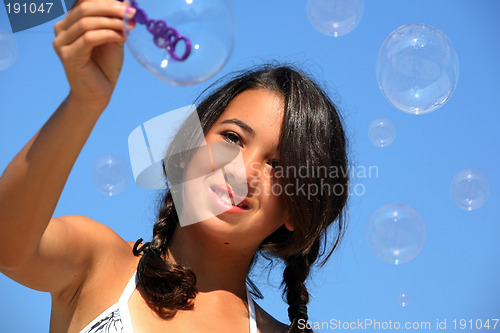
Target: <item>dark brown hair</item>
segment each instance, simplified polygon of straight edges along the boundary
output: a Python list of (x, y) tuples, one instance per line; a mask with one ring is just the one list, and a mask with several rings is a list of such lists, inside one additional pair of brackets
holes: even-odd
[[(263, 241), (252, 261), (252, 267), (258, 255), (270, 260), (277, 258), (285, 264), (282, 284), (284, 288), (283, 295), (289, 305), (289, 317), (291, 322), (288, 332), (311, 332), (307, 328), (299, 329), (298, 319), (307, 319), (307, 307), (309, 296), (305, 283), (313, 265), (322, 266), (331, 255), (341, 240), (345, 227), (344, 209), (348, 195), (346, 140), (340, 116), (330, 98), (308, 76), (290, 66), (266, 65), (240, 74), (208, 95), (196, 108), (201, 125), (205, 133), (212, 127), (232, 99), (247, 89), (262, 89), (280, 94), (284, 99), (285, 110), (278, 147), (280, 166), (297, 168), (306, 166), (312, 170), (334, 170), (338, 172), (298, 178), (296, 174), (284, 173), (275, 180), (283, 186), (292, 184), (295, 190), (292, 195), (283, 194), (280, 198), (282, 205), (288, 212), (295, 229), (291, 232), (282, 226)], [(152, 241), (140, 249), (134, 248), (135, 255), (143, 252), (137, 272), (139, 282), (146, 292), (151, 306), (165, 316), (175, 315), (176, 310), (189, 308), (196, 295), (196, 275), (186, 266), (169, 264), (164, 258), (175, 230), (179, 224), (171, 193), (167, 191), (162, 201), (157, 220), (154, 226)], [(335, 233), (334, 239), (328, 242), (327, 230)], [(185, 135), (180, 133), (174, 140), (186, 140)], [(314, 188), (318, 191), (313, 195), (309, 192)], [(254, 284), (249, 280), (250, 286), (255, 290)]]

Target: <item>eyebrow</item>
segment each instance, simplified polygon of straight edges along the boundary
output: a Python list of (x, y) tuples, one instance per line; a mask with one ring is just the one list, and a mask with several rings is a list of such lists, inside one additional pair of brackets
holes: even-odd
[(243, 130), (254, 137), (255, 133), (253, 129), (248, 125), (240, 120), (236, 119), (227, 119), (219, 123), (222, 124), (227, 124), (229, 123), (234, 124), (238, 126)]

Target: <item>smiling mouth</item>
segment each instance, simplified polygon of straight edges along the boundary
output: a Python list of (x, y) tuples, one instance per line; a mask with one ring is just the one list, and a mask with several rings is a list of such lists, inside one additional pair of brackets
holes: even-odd
[(229, 195), (227, 191), (222, 191), (216, 188), (212, 187), (209, 188), (222, 200), (226, 204), (241, 208), (242, 209), (247, 210), (250, 208), (249, 207), (241, 202), (240, 203), (235, 205), (234, 202), (234, 198)]

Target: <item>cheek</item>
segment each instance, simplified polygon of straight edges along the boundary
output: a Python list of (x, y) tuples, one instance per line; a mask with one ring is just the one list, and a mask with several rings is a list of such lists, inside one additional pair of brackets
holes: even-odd
[(277, 221), (282, 219), (285, 215), (280, 198), (283, 195), (281, 185), (275, 182), (267, 181), (262, 184), (261, 189), (261, 208), (266, 215), (272, 218)]
[(184, 175), (183, 180), (186, 181), (205, 176), (213, 172), (209, 149), (206, 145), (198, 148), (196, 152), (192, 157), (191, 160), (185, 163), (184, 170)]

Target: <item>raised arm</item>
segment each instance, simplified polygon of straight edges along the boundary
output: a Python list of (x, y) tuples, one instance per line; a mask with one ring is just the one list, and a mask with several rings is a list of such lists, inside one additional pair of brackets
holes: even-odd
[(64, 19), (55, 25), (54, 49), (62, 61), (70, 86), (70, 91), (67, 97), (44, 125), (11, 161), (0, 178), (0, 270), (17, 281), (36, 289), (52, 291), (68, 283), (68, 279), (83, 272), (91, 259), (91, 241), (80, 236), (88, 230), (104, 227), (80, 217), (68, 217), (61, 219), (51, 219), (63, 188), (74, 163), (99, 117), (108, 104), (122, 67), (124, 35), (122, 18), (125, 12), (125, 4), (112, 0), (82, 0), (74, 9), (70, 10)]

